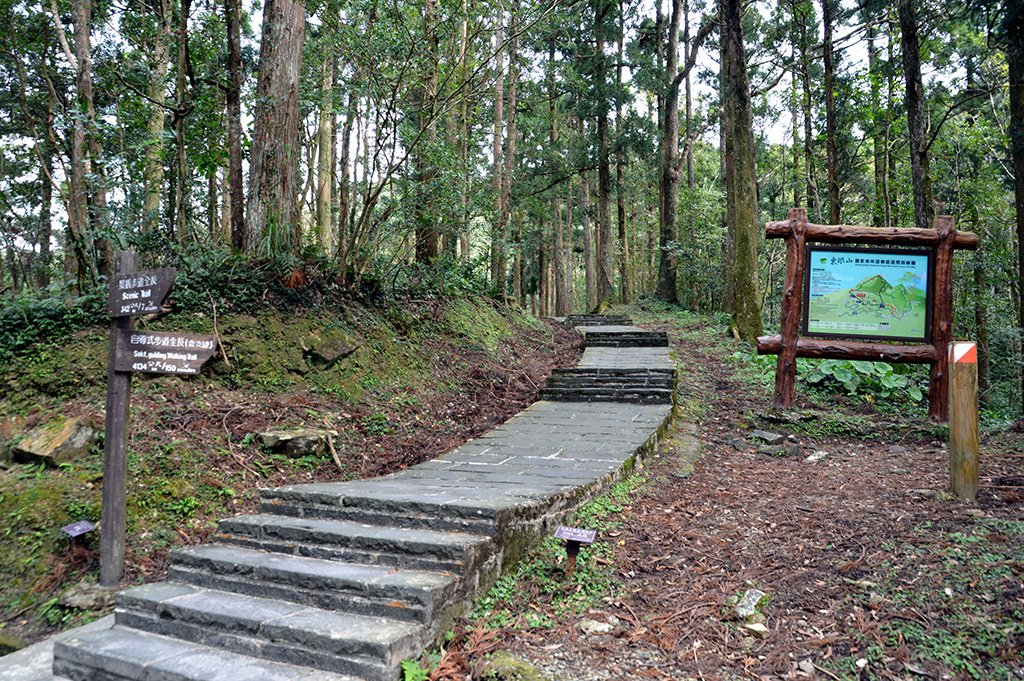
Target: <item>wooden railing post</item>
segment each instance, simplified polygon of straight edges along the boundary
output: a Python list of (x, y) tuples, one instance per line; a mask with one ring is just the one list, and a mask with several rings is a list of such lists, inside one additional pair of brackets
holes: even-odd
[(802, 310), (802, 295), (807, 219), (806, 208), (791, 208), (787, 216), (790, 226), (790, 233), (786, 236), (787, 256), (787, 263), (781, 307), (781, 346), (777, 360), (776, 381), (773, 408), (780, 409), (791, 407), (794, 399), (796, 374), (796, 357)]
[(952, 305), (952, 272), (955, 231), (953, 218), (949, 216), (935, 216), (933, 226), (939, 237), (939, 244), (935, 247), (934, 278), (933, 282), (934, 298), (932, 311), (930, 343), (936, 348), (936, 360), (931, 366), (929, 392), (929, 418), (934, 421), (943, 422), (947, 420), (949, 408), (949, 385), (948, 381), (949, 357), (946, 351), (951, 341)]

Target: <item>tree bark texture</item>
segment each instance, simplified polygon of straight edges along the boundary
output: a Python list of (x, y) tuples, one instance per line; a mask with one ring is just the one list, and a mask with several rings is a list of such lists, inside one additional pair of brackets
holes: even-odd
[(829, 223), (839, 224), (841, 220), (841, 200), (838, 173), (838, 157), (834, 84), (835, 69), (833, 44), (834, 0), (821, 0), (824, 37), (823, 46), (824, 80), (826, 117), (827, 176), (830, 213)]
[(334, 151), (334, 125), (335, 121), (334, 106), (334, 64), (332, 55), (326, 55), (322, 62), (321, 96), (318, 131), (318, 166), (316, 196), (317, 228), (325, 253), (333, 253), (335, 249), (335, 233), (333, 221)]
[(933, 211), (927, 140), (927, 121), (925, 109), (925, 95), (921, 71), (919, 29), (915, 4), (916, 0), (898, 0), (898, 11), (902, 41), (902, 63), (906, 86), (906, 102), (915, 223), (916, 228), (926, 229), (931, 225)]
[(300, 0), (266, 0), (254, 116), (254, 130), (250, 168), (250, 186), (247, 209), (249, 226), (258, 240), (256, 251), (266, 257), (288, 253), (297, 254), (301, 248), (297, 230), (300, 226), (298, 203), (299, 164), (301, 153), (298, 95), (305, 22), (305, 4)]
[(676, 258), (671, 249), (672, 242), (677, 241), (677, 223), (680, 177), (679, 165), (677, 161), (679, 140), (678, 119), (679, 89), (676, 79), (678, 67), (678, 49), (680, 29), (680, 18), (683, 0), (672, 0), (672, 8), (669, 22), (665, 72), (666, 86), (663, 133), (661, 141), (662, 156), (660, 164), (660, 193), (662, 205), (659, 238), (659, 250), (660, 254), (658, 274), (657, 295), (661, 300), (673, 303), (677, 301), (677, 265)]
[(585, 309), (589, 311), (597, 306), (596, 270), (594, 259), (594, 241), (592, 217), (592, 209), (590, 189), (590, 183), (588, 171), (584, 170), (580, 172), (581, 200), (581, 216), (584, 257), (585, 291)]
[(732, 194), (730, 221), (734, 238), (732, 276), (728, 283), (733, 288), (732, 311), (733, 323), (741, 339), (752, 342), (761, 334), (762, 326), (758, 277), (757, 251), (759, 230), (753, 121), (743, 37), (741, 0), (721, 0), (720, 5), (722, 40), (721, 64), (724, 78), (723, 99), (726, 139), (732, 142), (725, 158), (726, 191)]
[(189, 49), (188, 19), (191, 8), (191, 0), (180, 0), (178, 13), (177, 40), (177, 57), (175, 91), (175, 103), (174, 128), (176, 145), (175, 166), (177, 191), (175, 197), (172, 230), (180, 243), (185, 244), (189, 236), (189, 201), (191, 180), (188, 165), (185, 122), (192, 106), (187, 102), (188, 95)]
[(146, 232), (158, 230), (161, 218), (160, 207), (164, 181), (164, 141), (166, 84), (169, 67), (169, 53), (171, 38), (171, 9), (169, 0), (158, 0), (151, 5), (157, 10), (155, 21), (156, 30), (151, 47), (151, 60), (148, 87), (148, 96), (150, 100), (150, 109), (147, 120), (148, 139), (145, 154), (144, 181), (145, 188), (144, 195), (142, 229)]
[[(1014, 188), (1018, 258), (1018, 290), (1024, 290), (1024, 2), (1014, 0), (1011, 4), (1012, 14), (1007, 15), (1008, 19), (1006, 27), (1008, 74), (1010, 101), (1010, 144), (1015, 180)], [(1024, 331), (1024, 303), (1018, 302), (1019, 328)], [(1024, 384), (1022, 384), (1022, 410), (1024, 410)]]
[(490, 253), (490, 266), (491, 284), (503, 296), (505, 288), (504, 253), (506, 245), (505, 226), (501, 221), (504, 214), (503, 200), (503, 147), (502, 138), (504, 122), (504, 53), (502, 45), (504, 41), (504, 20), (503, 3), (499, 0), (497, 11), (497, 28), (495, 38), (495, 76), (493, 108), (492, 167), (492, 183), (494, 198), (494, 211), (491, 234)]
[(241, 140), (241, 108), (240, 103), (242, 82), (240, 25), (241, 21), (241, 0), (225, 0), (225, 17), (227, 40), (228, 74), (228, 86), (226, 90), (226, 106), (229, 188), (231, 212), (231, 240), (232, 248), (239, 251), (247, 250), (249, 242), (245, 221), (245, 202)]
[[(596, 121), (597, 131), (598, 201), (597, 300), (597, 312), (614, 303), (615, 291), (613, 277), (611, 198), (612, 185), (611, 174), (609, 116), (610, 109), (608, 97), (598, 95)], [(605, 52), (608, 25), (613, 6), (610, 0), (593, 0), (594, 15), (595, 59), (595, 77), (598, 91), (605, 94), (608, 90), (608, 64)]]
[(435, 120), (435, 109), (438, 92), (438, 38), (436, 34), (436, 0), (425, 0), (423, 22), (424, 37), (427, 44), (427, 57), (423, 61), (418, 119), (420, 139), (414, 150), (413, 161), (416, 168), (418, 199), (414, 208), (415, 234), (415, 259), (417, 263), (428, 263), (437, 258), (440, 252), (440, 234), (437, 223), (435, 192), (433, 185), (436, 179), (437, 171), (431, 159), (437, 139), (437, 126)]

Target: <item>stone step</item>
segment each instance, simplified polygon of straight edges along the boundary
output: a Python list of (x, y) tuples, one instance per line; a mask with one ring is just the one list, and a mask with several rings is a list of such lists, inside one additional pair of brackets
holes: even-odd
[(418, 652), (426, 635), (426, 628), (420, 625), (383, 618), (336, 612), (288, 602), (208, 589), (176, 582), (164, 582), (137, 587), (118, 594), (115, 615), (116, 624), (151, 633), (178, 638), (272, 661), (306, 665), (319, 669), (339, 672), (376, 681), (394, 681), (401, 660)]
[(499, 506), (467, 498), (456, 490), (449, 496), (427, 494), (422, 484), (390, 486), (379, 481), (328, 483), (312, 483), (260, 490), (261, 512), (304, 517), (341, 519), (366, 524), (448, 531), (491, 536), (495, 535), (495, 523)]
[(168, 579), (199, 586), (253, 596), (279, 599), (321, 608), (427, 624), (436, 610), (444, 606), (455, 589), (457, 579), (452, 574), (413, 570), (397, 570), (389, 566), (363, 565), (273, 553), (220, 544), (209, 544), (180, 549), (172, 553)]
[(229, 681), (360, 681), (357, 677), (264, 660), (181, 640), (116, 626), (108, 629), (80, 634), (56, 641), (54, 649), (54, 674), (74, 681)]
[(625, 315), (571, 315), (566, 318), (565, 324), (571, 327), (580, 326), (598, 326), (621, 325), (632, 325), (632, 319)]
[(227, 519), (220, 522), (218, 539), (223, 542), (271, 551), (308, 557), (427, 570), (438, 570), (460, 574), (476, 566), (486, 555), (491, 538), (474, 534), (361, 524), (350, 521), (258, 514)]
[(400, 504), (395, 504), (393, 510), (382, 510), (346, 503), (351, 501), (342, 495), (329, 503), (322, 503), (301, 499), (299, 494), (278, 493), (274, 490), (260, 490), (262, 497), (259, 508), (261, 513), (300, 517), (345, 520), (368, 525), (388, 526), (415, 529), (425, 529), (466, 533), (490, 536), (495, 535), (495, 525), (492, 518), (463, 518), (456, 515), (441, 515), (441, 506), (432, 514), (403, 509)]
[(572, 368), (556, 368), (551, 372), (551, 376), (590, 376), (603, 378), (608, 377), (612, 378), (619, 377), (648, 376), (653, 377), (667, 376), (674, 379), (675, 373), (675, 368), (616, 368), (594, 367), (574, 367)]
[(637, 404), (671, 404), (673, 390), (648, 389), (631, 391), (611, 391), (599, 388), (587, 389), (574, 388), (570, 389), (545, 389), (540, 392), (540, 399), (556, 402), (615, 402)]
[(668, 347), (667, 333), (662, 331), (628, 332), (600, 331), (588, 331), (585, 335), (585, 347), (617, 347), (621, 348), (632, 347)]
[(610, 378), (579, 376), (553, 376), (546, 382), (546, 387), (605, 387), (611, 389), (652, 387), (653, 388), (663, 388), (672, 386), (674, 382), (673, 378), (669, 376), (649, 377), (628, 377)]

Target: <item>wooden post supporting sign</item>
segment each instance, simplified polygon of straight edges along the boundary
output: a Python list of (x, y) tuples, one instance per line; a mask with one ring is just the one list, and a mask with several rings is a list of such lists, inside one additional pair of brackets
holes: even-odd
[[(130, 332), (135, 326), (134, 316), (115, 316), (111, 322), (111, 339), (108, 355), (108, 385), (105, 416), (101, 529), (100, 586), (112, 586), (118, 583), (123, 575), (123, 567), (125, 550), (126, 504), (126, 471), (125, 444), (129, 412), (131, 372), (116, 371), (117, 345), (113, 340), (122, 331)], [(115, 279), (133, 274), (136, 268), (136, 254), (130, 251), (120, 251), (117, 257), (115, 268)], [(116, 288), (112, 283), (111, 289), (115, 292)]]
[(979, 445), (978, 422), (977, 349), (976, 343), (958, 342), (949, 345), (948, 359), (949, 373), (949, 433), (950, 475), (952, 492), (961, 499), (972, 500), (976, 498), (979, 486)]
[(126, 445), (128, 437), (131, 378), (133, 372), (168, 374), (195, 374), (216, 349), (216, 337), (176, 333), (135, 331), (135, 315), (162, 313), (164, 300), (173, 287), (177, 272), (173, 267), (136, 273), (136, 254), (130, 251), (120, 251), (117, 256), (114, 275), (111, 279), (108, 303), (108, 315), (112, 318), (108, 358), (108, 389), (106, 402), (101, 533), (100, 586), (115, 586), (123, 578), (124, 569), (126, 517)]

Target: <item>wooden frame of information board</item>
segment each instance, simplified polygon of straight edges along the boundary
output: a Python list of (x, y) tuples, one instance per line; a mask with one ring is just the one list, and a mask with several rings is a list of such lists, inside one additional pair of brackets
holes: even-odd
[[(977, 249), (978, 235), (956, 231), (952, 216), (936, 216), (932, 229), (902, 229), (839, 225), (819, 225), (808, 223), (806, 208), (791, 208), (785, 221), (771, 222), (766, 225), (766, 237), (786, 239), (787, 261), (781, 312), (780, 335), (757, 338), (758, 354), (774, 354), (778, 356), (773, 407), (780, 409), (790, 408), (794, 400), (797, 357), (822, 358), (930, 364), (929, 400), (929, 417), (936, 421), (947, 421), (949, 399), (947, 347), (952, 339), (952, 257), (954, 249)], [(801, 337), (807, 250), (808, 242), (845, 245), (858, 244), (887, 247), (906, 246), (929, 250), (932, 254), (932, 292), (928, 339), (924, 342), (899, 344), (879, 340), (867, 341), (833, 337), (823, 338)]]

